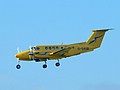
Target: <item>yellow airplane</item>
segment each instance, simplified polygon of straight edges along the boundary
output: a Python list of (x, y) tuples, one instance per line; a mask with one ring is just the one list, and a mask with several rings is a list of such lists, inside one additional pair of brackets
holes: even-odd
[[(18, 62), (20, 62), (20, 60), (27, 61), (34, 61), (39, 62), (43, 61), (46, 63), (43, 66), (43, 68), (47, 68), (47, 66), (46, 61), (49, 60), (55, 60), (59, 61), (55, 64), (57, 67), (60, 66), (59, 60), (63, 58), (65, 58), (76, 55), (92, 51), (95, 49), (100, 47), (102, 41), (106, 31), (110, 30), (112, 29), (103, 29), (99, 30), (93, 30), (93, 32), (89, 39), (85, 42), (71, 44), (65, 45), (53, 45), (37, 46), (32, 47), (28, 50), (26, 50), (22, 52), (19, 52), (19, 49), (18, 52), (16, 55), (16, 58), (18, 58)], [(16, 67), (18, 69), (22, 68), (21, 67), (19, 63), (18, 64)]]

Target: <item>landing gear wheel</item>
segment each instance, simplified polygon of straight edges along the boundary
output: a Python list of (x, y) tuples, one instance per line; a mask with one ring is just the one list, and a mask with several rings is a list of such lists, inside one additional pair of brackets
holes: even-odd
[(18, 69), (22, 68), (21, 67), (19, 64), (15, 67)]
[(59, 63), (54, 64), (58, 67), (59, 65), (60, 67), (60, 63)]
[(43, 68), (47, 68), (47, 65), (45, 64), (44, 63)]

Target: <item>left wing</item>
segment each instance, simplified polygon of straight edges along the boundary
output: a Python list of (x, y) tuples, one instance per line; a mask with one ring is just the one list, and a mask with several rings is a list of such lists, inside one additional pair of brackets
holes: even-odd
[(70, 47), (66, 48), (53, 52), (51, 54), (50, 52), (50, 56), (56, 55), (61, 56), (65, 54), (65, 53), (69, 53), (67, 52), (72, 48)]

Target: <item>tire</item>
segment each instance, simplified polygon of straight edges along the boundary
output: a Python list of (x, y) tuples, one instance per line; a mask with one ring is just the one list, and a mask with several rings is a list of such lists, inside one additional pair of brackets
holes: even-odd
[(60, 67), (60, 63), (56, 63), (57, 68), (59, 65)]
[(22, 68), (21, 67), (19, 64), (15, 67), (18, 69)]
[(45, 64), (44, 63), (43, 68), (47, 68), (47, 65)]

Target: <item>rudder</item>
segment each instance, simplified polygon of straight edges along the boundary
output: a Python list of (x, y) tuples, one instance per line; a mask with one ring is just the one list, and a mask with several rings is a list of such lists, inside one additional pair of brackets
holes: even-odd
[(101, 30), (93, 30), (93, 32), (89, 39), (85, 42), (87, 43), (85, 44), (93, 46), (95, 48), (99, 48), (101, 44), (104, 37), (106, 31), (111, 30), (112, 29), (103, 29)]

